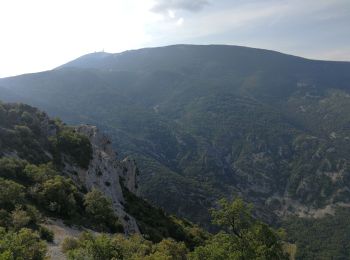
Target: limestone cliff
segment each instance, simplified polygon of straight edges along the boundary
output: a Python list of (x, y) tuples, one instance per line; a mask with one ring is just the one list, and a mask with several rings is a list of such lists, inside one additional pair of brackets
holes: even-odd
[(92, 145), (93, 153), (88, 169), (84, 169), (76, 165), (72, 165), (68, 160), (65, 160), (64, 172), (72, 177), (78, 184), (83, 186), (89, 191), (94, 188), (99, 190), (112, 200), (114, 210), (122, 223), (126, 233), (138, 233), (140, 232), (135, 219), (124, 210), (123, 204), (125, 201), (120, 181), (123, 181), (125, 187), (135, 194), (137, 193), (137, 184), (136, 180), (137, 168), (136, 163), (132, 160), (127, 158), (122, 161), (117, 161), (117, 156), (112, 147), (110, 139), (99, 131), (96, 126), (84, 125), (76, 127), (76, 131), (88, 137)]

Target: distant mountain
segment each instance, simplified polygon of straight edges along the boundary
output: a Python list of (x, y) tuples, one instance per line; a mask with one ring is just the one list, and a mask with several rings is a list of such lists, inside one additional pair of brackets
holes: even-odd
[(54, 116), (59, 116), (70, 123), (91, 123), (99, 126), (111, 135), (115, 146), (124, 155), (131, 155), (137, 160), (141, 168), (140, 189), (142, 196), (162, 207), (167, 211), (206, 225), (209, 219), (208, 208), (212, 207), (218, 198), (240, 195), (258, 206), (257, 214), (273, 222), (279, 216), (294, 214), (302, 216), (319, 216), (326, 212), (333, 212), (334, 205), (350, 205), (350, 63), (310, 60), (271, 51), (241, 47), (213, 45), (208, 46), (176, 45), (166, 47), (141, 49), (117, 54), (101, 53), (88, 54), (51, 71), (0, 79), (0, 99), (26, 102), (44, 109)]

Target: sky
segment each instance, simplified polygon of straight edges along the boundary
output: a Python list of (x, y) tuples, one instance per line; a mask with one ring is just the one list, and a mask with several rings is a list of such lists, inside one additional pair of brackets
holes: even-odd
[(52, 69), (84, 54), (99, 51), (115, 53), (132, 49), (178, 44), (223, 44), (247, 46), (273, 50), (314, 59), (350, 61), (350, 0), (0, 0), (0, 77), (3, 77)]

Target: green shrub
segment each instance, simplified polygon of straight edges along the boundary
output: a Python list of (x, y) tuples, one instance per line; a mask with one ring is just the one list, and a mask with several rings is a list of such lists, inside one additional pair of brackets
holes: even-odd
[(76, 198), (78, 195), (77, 189), (71, 180), (60, 176), (56, 176), (53, 178), (48, 180), (41, 184), (39, 188), (35, 191), (33, 195), (37, 200), (39, 204), (44, 206), (48, 211), (55, 213), (61, 216), (68, 217), (73, 216), (77, 211), (77, 205)]
[(93, 221), (94, 225), (100, 229), (107, 229), (104, 227), (109, 227), (112, 231), (116, 232), (118, 231), (122, 233), (123, 229), (116, 216), (112, 207), (112, 203), (110, 199), (106, 198), (103, 193), (95, 189), (87, 193), (84, 197), (84, 202), (85, 210), (89, 216)]
[(60, 174), (57, 171), (53, 169), (53, 167), (52, 163), (48, 163), (46, 164), (35, 165), (31, 164), (27, 164), (23, 171), (23, 172), (27, 179), (31, 181), (31, 183), (35, 184), (36, 183), (41, 183)]
[(288, 259), (288, 255), (284, 252), (281, 239), (278, 233), (265, 224), (255, 219), (251, 213), (252, 205), (247, 205), (239, 198), (231, 202), (224, 199), (219, 201), (220, 209), (212, 210), (213, 222), (225, 230), (215, 235), (203, 246), (197, 247), (190, 255), (190, 259), (197, 260), (208, 259), (206, 260), (225, 259), (274, 259), (278, 260), (283, 259)]
[(10, 179), (18, 181), (27, 181), (27, 177), (23, 172), (24, 169), (28, 163), (26, 161), (18, 159), (3, 157), (5, 158), (0, 158), (0, 177), (8, 179)]
[(47, 241), (48, 242), (53, 242), (54, 238), (54, 234), (51, 230), (44, 226), (40, 226), (38, 231), (39, 231), (40, 238)]
[(76, 164), (77, 163), (80, 167), (87, 168), (89, 164), (92, 157), (92, 147), (90, 142), (88, 138), (83, 135), (78, 133), (72, 128), (65, 127), (58, 133), (57, 137), (52, 139), (51, 142), (56, 156), (58, 161), (62, 153), (69, 155), (73, 160)]
[(22, 229), (17, 232), (6, 232), (4, 228), (0, 228), (0, 259), (27, 259), (38, 260), (45, 259), (45, 255), (47, 250), (46, 245), (43, 241), (41, 241), (39, 236), (37, 233), (25, 228)]
[(13, 209), (17, 203), (18, 204), (19, 204), (23, 203), (25, 194), (24, 191), (24, 186), (21, 185), (15, 182), (10, 180), (6, 180), (2, 178), (0, 178), (0, 188), (1, 186), (0, 193), (0, 207), (2, 207), (6, 209)]
[(66, 238), (65, 238), (61, 245), (62, 252), (65, 253), (66, 253), (73, 250), (77, 249), (79, 247), (79, 243), (77, 239), (76, 238), (68, 237)]
[(17, 230), (18, 230), (25, 227), (28, 227), (32, 219), (26, 211), (18, 207), (15, 207), (17, 208), (13, 211), (11, 213), (12, 224), (16, 231)]

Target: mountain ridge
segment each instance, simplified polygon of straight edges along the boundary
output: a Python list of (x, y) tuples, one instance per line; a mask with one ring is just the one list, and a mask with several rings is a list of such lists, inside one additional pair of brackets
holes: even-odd
[[(253, 50), (257, 52), (267, 52), (271, 54), (283, 55), (285, 56), (312, 61), (337, 62), (342, 63), (346, 63), (350, 62), (350, 61), (324, 60), (320, 59), (315, 59), (303, 57), (278, 51), (260, 48), (244, 46), (237, 45), (219, 44), (196, 45), (190, 44), (175, 44), (173, 45), (168, 45), (156, 47), (147, 47), (138, 49), (128, 50), (120, 52), (115, 53), (105, 52), (94, 52), (83, 55), (53, 69), (59, 69), (71, 67), (77, 67), (94, 68), (96, 65), (89, 67), (89, 65), (81, 66), (78, 65), (82, 63), (87, 60), (93, 62), (108, 57), (108, 58), (131, 54), (135, 52), (146, 52), (152, 50), (162, 49), (166, 48), (170, 48), (203, 47), (201, 48), (209, 47), (213, 47), (217, 48), (220, 47), (241, 49), (249, 50)], [(79, 61), (79, 64), (75, 63)]]
[[(348, 203), (348, 154), (347, 150), (349, 117), (350, 62), (316, 61), (259, 49), (225, 46), (199, 46), (177, 45), (168, 47), (143, 49), (117, 54), (115, 63), (113, 56), (107, 55), (107, 61), (99, 60), (95, 68), (63, 68), (51, 71), (0, 80), (0, 86), (6, 87), (7, 94), (0, 87), (0, 95), (6, 99), (15, 99), (39, 106), (55, 116), (60, 116), (70, 123), (96, 123), (112, 136), (116, 149), (136, 158), (142, 168), (140, 190), (142, 195), (171, 212), (203, 224), (208, 223), (208, 209), (222, 196), (230, 197), (240, 195), (257, 204), (259, 213), (269, 219), (276, 219), (268, 213), (305, 214), (338, 202)], [(20, 93), (21, 97), (12, 96), (8, 93)], [(287, 209), (290, 204), (296, 208)]]

